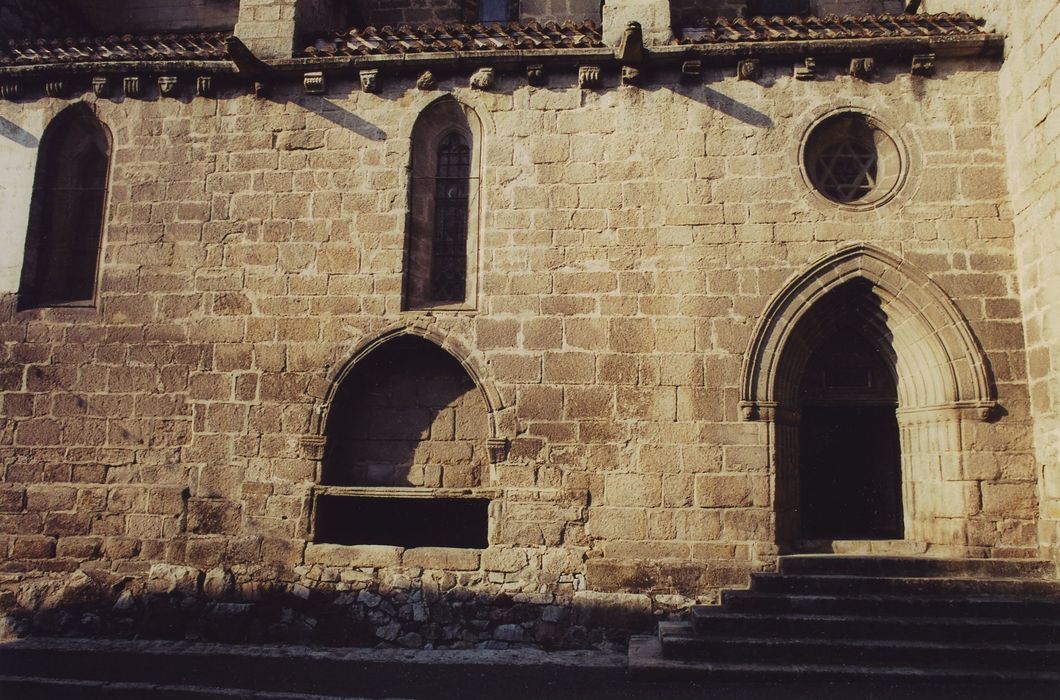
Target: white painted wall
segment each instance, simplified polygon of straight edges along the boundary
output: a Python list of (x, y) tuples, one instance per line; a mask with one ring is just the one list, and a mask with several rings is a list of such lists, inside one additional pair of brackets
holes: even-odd
[(39, 140), (52, 110), (24, 103), (16, 104), (8, 103), (0, 108), (0, 294), (17, 292), (22, 265)]

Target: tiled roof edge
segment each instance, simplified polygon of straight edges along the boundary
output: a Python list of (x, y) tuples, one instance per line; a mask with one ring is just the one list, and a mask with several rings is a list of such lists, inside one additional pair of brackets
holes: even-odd
[(0, 66), (12, 66), (112, 62), (156, 61), (177, 60), (214, 61), (228, 60), (224, 39), (230, 34), (223, 32), (199, 32), (134, 35), (130, 34), (95, 37), (77, 37), (13, 40), (0, 45)]
[(487, 52), (492, 51), (579, 48), (604, 48), (600, 28), (590, 20), (580, 21), (567, 20), (561, 23), (553, 22), (441, 23), (437, 24), (368, 26), (320, 36), (300, 53), (300, 57), (356, 56), (445, 52)]
[(675, 37), (673, 43), (683, 44), (726, 43), (765, 41), (800, 41), (810, 40), (964, 36), (993, 33), (985, 29), (985, 21), (964, 13), (940, 13), (936, 14), (902, 14), (810, 16), (806, 17), (758, 16), (747, 18), (718, 18), (704, 20), (703, 26), (683, 28)]

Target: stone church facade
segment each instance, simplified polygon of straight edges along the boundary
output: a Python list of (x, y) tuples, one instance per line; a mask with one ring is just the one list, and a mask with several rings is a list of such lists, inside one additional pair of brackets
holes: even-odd
[(308, 641), (448, 646), (509, 642), (573, 647), (597, 640), (595, 628), (636, 625), (740, 585), (790, 551), (1059, 560), (1060, 253), (1057, 249), (1059, 10), (1054, 2), (897, 1), (577, 0), (256, 0), (109, 2), (3, 0), (0, 57), (0, 410), (0, 597), (8, 633), (82, 631)]

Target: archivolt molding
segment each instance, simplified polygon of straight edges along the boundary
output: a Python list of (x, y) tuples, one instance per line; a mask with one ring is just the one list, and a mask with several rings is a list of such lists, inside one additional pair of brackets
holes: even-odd
[(922, 412), (940, 409), (975, 409), (979, 418), (988, 419), (997, 401), (986, 358), (968, 323), (951, 299), (926, 274), (899, 258), (867, 244), (857, 244), (829, 255), (789, 282), (770, 303), (755, 329), (744, 359), (740, 409), (744, 420), (771, 420), (785, 400), (785, 379), (781, 376), (781, 359), (798, 324), (824, 295), (850, 280), (867, 279), (880, 302), (883, 314), (872, 323), (884, 323), (893, 340), (899, 379), (900, 411)]
[(329, 386), (326, 397), (313, 413), (310, 433), (303, 441), (309, 449), (309, 443), (322, 449), (325, 429), (329, 412), (340, 386), (356, 365), (370, 354), (396, 338), (408, 335), (420, 337), (438, 346), (459, 362), (477, 388), (484, 403), (489, 421), (490, 440), (498, 439), (498, 414), (504, 407), (500, 394), (488, 379), (481, 361), (474, 355), (469, 346), (454, 334), (440, 328), (429, 319), (416, 319), (409, 322), (395, 324), (358, 344), (352, 352), (348, 360), (337, 368), (328, 379)]

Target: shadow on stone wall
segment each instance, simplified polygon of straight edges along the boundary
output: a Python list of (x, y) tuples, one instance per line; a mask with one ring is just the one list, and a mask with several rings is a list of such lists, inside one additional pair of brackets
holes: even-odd
[(23, 584), (17, 591), (0, 592), (0, 640), (37, 636), (204, 641), (243, 644), (291, 644), (335, 647), (388, 648), (485, 649), (532, 648), (559, 650), (595, 648), (623, 649), (630, 634), (651, 631), (656, 620), (667, 613), (626, 606), (621, 598), (597, 594), (563, 600), (548, 594), (492, 593), (457, 585), (454, 576), (441, 572), (421, 582), (396, 578), (388, 585), (361, 571), (350, 571), (350, 583), (337, 581), (316, 589), (282, 581), (237, 584), (231, 572), (217, 569), (206, 572), (188, 567), (155, 565), (148, 582), (83, 570), (66, 579)]

